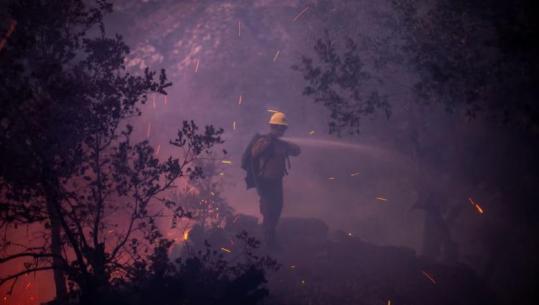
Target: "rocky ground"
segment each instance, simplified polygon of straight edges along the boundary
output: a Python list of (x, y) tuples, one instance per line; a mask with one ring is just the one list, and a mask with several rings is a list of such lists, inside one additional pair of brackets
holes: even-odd
[[(258, 254), (263, 255), (269, 254), (281, 264), (279, 271), (268, 273), (268, 285), (270, 292), (270, 297), (266, 299), (266, 304), (388, 304), (435, 304), (439, 305), (472, 304), (495, 304), (491, 295), (471, 268), (463, 264), (447, 264), (436, 262), (417, 256), (414, 250), (402, 247), (380, 246), (364, 241), (360, 238), (341, 231), (330, 233), (328, 226), (319, 219), (283, 218), (279, 226), (278, 233), (281, 249), (269, 251), (261, 247)], [(260, 230), (254, 217), (241, 215), (224, 230), (213, 231), (207, 235), (211, 244), (232, 251), (240, 251), (230, 242), (232, 233), (247, 230), (257, 237)], [(201, 241), (195, 229), (191, 237), (191, 242), (195, 244)]]

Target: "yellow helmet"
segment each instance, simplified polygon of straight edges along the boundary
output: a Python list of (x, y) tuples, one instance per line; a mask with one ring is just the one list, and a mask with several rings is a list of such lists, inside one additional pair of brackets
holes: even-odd
[(288, 125), (285, 114), (282, 112), (275, 112), (271, 117), (269, 123), (269, 124), (274, 125), (279, 125), (288, 126)]

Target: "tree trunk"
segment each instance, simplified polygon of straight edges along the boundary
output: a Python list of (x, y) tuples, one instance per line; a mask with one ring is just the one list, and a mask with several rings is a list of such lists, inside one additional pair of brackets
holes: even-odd
[[(54, 190), (46, 189), (47, 199), (46, 197), (47, 210), (50, 222), (51, 246), (51, 252), (53, 255), (53, 266), (62, 266), (64, 263), (61, 258), (62, 254), (61, 231), (61, 224), (58, 218), (57, 210), (55, 207), (57, 199)], [(63, 269), (56, 267), (53, 271), (55, 285), (56, 297), (57, 300), (62, 300), (66, 298), (67, 294), (67, 289)], [(49, 188), (47, 185), (45, 188)]]

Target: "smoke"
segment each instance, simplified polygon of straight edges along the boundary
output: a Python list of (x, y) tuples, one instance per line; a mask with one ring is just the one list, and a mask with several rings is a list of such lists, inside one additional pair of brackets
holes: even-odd
[[(383, 35), (383, 25), (373, 20), (387, 13), (387, 3), (379, 2), (375, 5), (359, 2), (349, 7), (337, 2), (263, 1), (248, 4), (240, 1), (220, 2), (189, 1), (180, 3), (168, 2), (151, 2), (128, 6), (118, 0), (119, 18), (111, 18), (111, 26), (123, 33), (130, 45), (134, 46), (131, 60), (132, 66), (149, 66), (165, 68), (174, 84), (169, 93), (166, 106), (162, 97), (157, 97), (158, 107), (148, 106), (138, 124), (141, 137), (151, 127), (150, 143), (160, 147), (160, 155), (176, 154), (167, 144), (182, 119), (194, 119), (201, 124), (210, 123), (225, 129), (225, 147), (232, 164), (224, 169), (223, 182), (227, 199), (238, 212), (259, 216), (257, 194), (253, 191), (245, 191), (243, 179), (244, 173), (239, 167), (240, 158), (244, 148), (256, 132), (265, 133), (271, 109), (285, 112), (290, 122), (288, 135), (303, 148), (302, 156), (292, 159), (290, 175), (285, 178), (285, 204), (283, 216), (316, 217), (328, 223), (332, 229), (342, 229), (375, 243), (405, 245), (419, 250), (421, 225), (421, 213), (408, 211), (417, 196), (414, 184), (417, 174), (411, 155), (402, 147), (394, 148), (395, 124), (381, 117), (374, 117), (364, 123), (363, 134), (357, 137), (339, 138), (328, 135), (328, 114), (320, 105), (316, 105), (302, 95), (305, 80), (290, 67), (299, 62), (302, 54), (311, 55), (314, 42), (323, 35), (324, 29), (340, 29), (343, 36), (353, 36), (361, 30), (373, 37)], [(390, 86), (387, 91), (403, 99), (398, 101), (396, 111), (409, 102), (405, 84), (410, 82), (405, 71), (388, 73), (388, 79), (398, 79), (399, 86)]]

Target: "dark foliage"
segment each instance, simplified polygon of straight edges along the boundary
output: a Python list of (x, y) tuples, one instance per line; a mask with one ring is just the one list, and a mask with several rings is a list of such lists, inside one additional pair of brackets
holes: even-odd
[(260, 245), (245, 233), (240, 233), (236, 238), (243, 246), (243, 251), (231, 258), (225, 256), (222, 251), (213, 249), (207, 242), (204, 250), (170, 261), (168, 253), (172, 245), (170, 241), (162, 240), (150, 256), (135, 263), (130, 269), (127, 278), (118, 279), (114, 282), (115, 288), (108, 293), (98, 296), (93, 300), (95, 304), (127, 304), (131, 305), (162, 304), (191, 304), (195, 305), (228, 304), (257, 304), (268, 295), (268, 291), (265, 287), (267, 271), (277, 269), (277, 263), (268, 257), (258, 257), (252, 253)]
[(386, 97), (381, 95), (374, 87), (380, 81), (365, 69), (356, 44), (351, 38), (347, 38), (342, 55), (338, 54), (337, 45), (331, 40), (327, 31), (325, 37), (316, 42), (314, 49), (318, 58), (317, 63), (310, 58), (303, 56), (301, 65), (295, 65), (291, 68), (302, 73), (307, 85), (303, 91), (304, 95), (313, 97), (314, 102), (323, 104), (330, 112), (329, 132), (339, 134), (343, 131), (347, 131), (351, 134), (359, 133), (360, 117), (374, 113), (378, 109), (382, 109), (388, 118), (390, 114), (390, 107)]
[[(163, 70), (159, 75), (147, 68), (142, 75), (133, 75), (125, 69), (124, 61), (129, 50), (120, 36), (108, 37), (102, 22), (103, 14), (110, 12), (111, 4), (105, 1), (97, 1), (91, 6), (83, 1), (13, 1), (8, 3), (7, 11), (16, 28), (0, 51), (1, 74), (0, 95), (1, 148), (0, 179), (0, 228), (2, 232), (0, 264), (25, 261), (19, 272), (1, 277), (0, 284), (15, 282), (20, 275), (53, 269), (58, 302), (67, 297), (66, 276), (70, 284), (69, 295), (78, 295), (81, 304), (94, 304), (97, 296), (113, 294), (115, 282), (127, 277), (131, 269), (155, 249), (161, 249), (165, 243), (158, 227), (159, 219), (175, 219), (188, 216), (177, 202), (160, 199), (157, 195), (173, 187), (178, 178), (197, 179), (202, 178), (202, 169), (192, 162), (210, 151), (214, 145), (221, 143), (223, 130), (208, 125), (201, 131), (193, 121), (185, 122), (170, 144), (181, 150), (180, 157), (160, 161), (147, 141), (132, 142), (133, 127), (125, 123), (127, 119), (140, 114), (139, 106), (147, 101), (147, 93), (166, 94), (165, 89), (170, 85)], [(37, 242), (20, 245), (14, 253), (14, 233), (20, 225), (32, 226), (42, 238)]]

